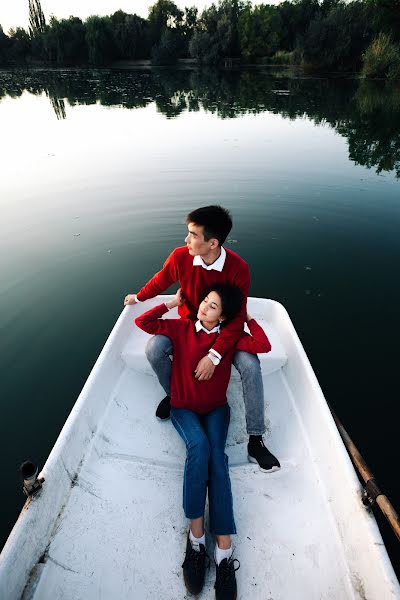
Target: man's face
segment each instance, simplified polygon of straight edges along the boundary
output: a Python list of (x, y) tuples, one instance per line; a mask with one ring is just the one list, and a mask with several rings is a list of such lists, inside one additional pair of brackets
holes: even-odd
[(190, 256), (206, 256), (215, 246), (215, 239), (211, 239), (208, 241), (204, 241), (204, 230), (203, 226), (199, 226), (193, 223), (188, 223), (188, 233), (185, 239)]

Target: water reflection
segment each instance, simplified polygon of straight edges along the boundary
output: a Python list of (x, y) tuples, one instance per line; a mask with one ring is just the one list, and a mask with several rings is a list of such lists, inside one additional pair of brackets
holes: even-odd
[(132, 109), (155, 103), (159, 112), (168, 118), (178, 117), (182, 112), (203, 110), (216, 114), (221, 118), (234, 118), (244, 114), (257, 113), (268, 111), (289, 119), (307, 118), (318, 124), (328, 124), (348, 141), (350, 159), (358, 164), (381, 171), (393, 171), (400, 179), (400, 87), (398, 83), (370, 82), (346, 79), (333, 79), (295, 78), (283, 73), (255, 71), (238, 71), (146, 70), (126, 71), (106, 70), (67, 70), (7, 71), (0, 72), (0, 99), (5, 96), (18, 97), (25, 91), (38, 95), (45, 93), (49, 98), (58, 119), (65, 119), (67, 115), (65, 101), (69, 106), (99, 103), (108, 106), (119, 106)]

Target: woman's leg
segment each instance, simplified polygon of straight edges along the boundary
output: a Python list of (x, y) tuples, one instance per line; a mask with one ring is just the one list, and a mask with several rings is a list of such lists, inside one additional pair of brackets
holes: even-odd
[(188, 519), (194, 520), (204, 516), (204, 510), (206, 497), (208, 477), (208, 467), (210, 451), (208, 440), (200, 421), (199, 416), (190, 410), (175, 408), (171, 407), (171, 419), (174, 426), (185, 443), (187, 455), (185, 465), (183, 491), (183, 507), (185, 515)]
[(191, 520), (191, 524), (187, 539), (185, 558), (182, 566), (184, 579), (187, 590), (192, 594), (196, 595), (200, 593), (204, 584), (205, 570), (209, 563), (208, 557), (205, 550), (204, 519), (204, 512), (207, 488), (209, 455), (209, 444), (198, 415), (188, 410), (171, 407), (171, 419), (174, 426), (185, 443), (187, 453), (185, 465), (183, 492), (183, 506), (186, 517)]
[(203, 419), (204, 429), (208, 439), (210, 450), (208, 491), (209, 495), (210, 527), (211, 531), (217, 536), (221, 536), (221, 541), (224, 545), (228, 544), (229, 536), (236, 533), (236, 529), (233, 511), (233, 503), (228, 465), (228, 458), (225, 452), (225, 446), (230, 418), (230, 409), (227, 404), (216, 409), (205, 415)]

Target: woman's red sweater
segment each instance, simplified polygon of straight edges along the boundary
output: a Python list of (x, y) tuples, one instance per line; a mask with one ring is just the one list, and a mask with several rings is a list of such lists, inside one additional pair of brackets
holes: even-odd
[(165, 304), (161, 304), (137, 317), (134, 321), (138, 327), (150, 334), (160, 334), (168, 336), (172, 341), (174, 346), (171, 379), (171, 405), (177, 408), (185, 408), (201, 414), (206, 413), (226, 403), (227, 401), (226, 393), (230, 378), (232, 361), (235, 351), (243, 350), (252, 354), (270, 352), (271, 345), (265, 333), (253, 318), (248, 324), (251, 335), (243, 332), (239, 342), (226, 353), (221, 363), (217, 366), (211, 379), (206, 381), (198, 381), (195, 377), (195, 369), (198, 363), (209, 351), (219, 334), (215, 332), (209, 334), (202, 330), (197, 332), (193, 321), (189, 319), (162, 319), (162, 316), (169, 311)]

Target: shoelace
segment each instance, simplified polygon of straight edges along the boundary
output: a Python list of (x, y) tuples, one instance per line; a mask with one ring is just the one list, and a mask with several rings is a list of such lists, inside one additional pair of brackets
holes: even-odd
[[(236, 572), (240, 567), (240, 563), (238, 559), (231, 558), (224, 564), (220, 563), (218, 570), (218, 586), (222, 588), (227, 588), (232, 583), (231, 574), (232, 572)], [(238, 565), (235, 568), (235, 563)]]
[(189, 555), (185, 557), (185, 559), (182, 565), (182, 568), (189, 562), (193, 563), (196, 570), (200, 570), (202, 567), (201, 563), (204, 559), (205, 563), (205, 568), (209, 568), (210, 564), (210, 560), (208, 555), (206, 551), (197, 551), (190, 547)]

